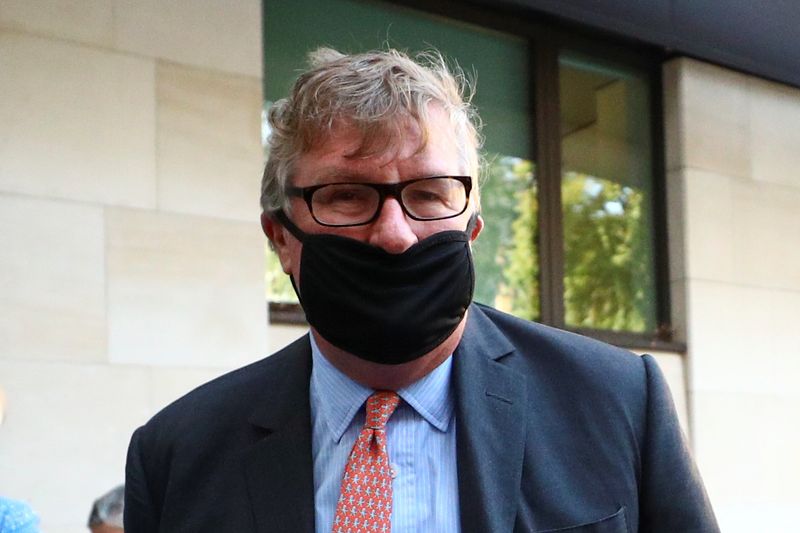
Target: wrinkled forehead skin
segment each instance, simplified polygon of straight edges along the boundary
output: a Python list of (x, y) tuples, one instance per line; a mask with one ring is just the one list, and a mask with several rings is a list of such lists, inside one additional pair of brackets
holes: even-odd
[(442, 120), (446, 125), (445, 130), (448, 131), (460, 155), (459, 168), (452, 171), (473, 177), (473, 190), (477, 202), (479, 170), (477, 148), (474, 141), (463, 131), (461, 136), (451, 117), (438, 104), (429, 104), (426, 116), (416, 117), (407, 112), (379, 122), (362, 123), (347, 117), (339, 117), (329, 125), (308, 128), (310, 135), (306, 137), (301, 155), (307, 156), (324, 146), (333, 139), (348, 136), (353, 137), (352, 149), (346, 156), (351, 159), (361, 159), (376, 158), (385, 164), (397, 158), (413, 157), (422, 153), (442, 139), (433, 139), (432, 135), (441, 135), (442, 128), (431, 128), (431, 121)]

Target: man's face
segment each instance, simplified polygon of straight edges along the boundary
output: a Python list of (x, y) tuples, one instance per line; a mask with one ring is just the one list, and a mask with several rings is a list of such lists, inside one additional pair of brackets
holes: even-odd
[[(293, 186), (301, 187), (340, 182), (395, 183), (417, 178), (446, 175), (461, 175), (465, 173), (457, 144), (447, 115), (437, 107), (431, 107), (428, 136), (425, 149), (416, 154), (420, 143), (420, 133), (414, 125), (409, 125), (403, 144), (391, 147), (386, 152), (365, 158), (348, 157), (357, 151), (362, 142), (359, 132), (351, 127), (343, 126), (336, 128), (330, 138), (299, 158), (294, 169)], [(449, 230), (464, 230), (477, 202), (471, 201), (467, 211), (455, 218), (431, 221), (417, 221), (406, 217), (396, 198), (387, 197), (378, 218), (370, 224), (350, 227), (325, 227), (314, 221), (304, 201), (293, 196), (290, 217), (303, 232), (336, 234), (359, 240), (393, 253), (401, 253), (419, 241), (439, 232)], [(298, 281), (302, 244), (283, 227), (272, 221), (264, 224), (265, 230), (275, 246), (284, 271)], [(483, 222), (479, 219), (472, 235), (473, 240), (481, 230)], [(477, 187), (477, 176), (473, 176), (473, 187)]]

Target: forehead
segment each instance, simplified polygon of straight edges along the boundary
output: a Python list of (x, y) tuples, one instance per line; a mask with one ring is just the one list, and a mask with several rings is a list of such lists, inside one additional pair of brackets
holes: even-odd
[(406, 117), (397, 119), (403, 122), (367, 135), (360, 129), (343, 121), (334, 125), (328, 134), (317, 141), (311, 149), (302, 154), (294, 166), (293, 181), (296, 186), (307, 186), (322, 182), (339, 181), (346, 178), (385, 181), (396, 181), (432, 175), (463, 174), (464, 170), (457, 142), (447, 114), (437, 107), (431, 107), (425, 130), (417, 121)]

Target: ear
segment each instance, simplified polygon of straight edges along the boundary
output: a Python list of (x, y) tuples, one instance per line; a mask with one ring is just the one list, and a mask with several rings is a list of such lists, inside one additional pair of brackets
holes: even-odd
[(481, 216), (477, 214), (475, 224), (470, 236), (470, 241), (475, 241), (481, 232), (484, 226), (484, 222)]
[(289, 239), (294, 239), (282, 224), (276, 219), (267, 214), (262, 212), (261, 217), (261, 223), (263, 231), (269, 240), (273, 249), (278, 255), (284, 273), (288, 274), (292, 274), (292, 257), (289, 249), (290, 245)]

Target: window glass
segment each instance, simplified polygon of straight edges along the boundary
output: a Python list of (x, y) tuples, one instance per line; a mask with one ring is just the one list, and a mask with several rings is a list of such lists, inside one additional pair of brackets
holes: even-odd
[[(264, 5), (265, 69), (265, 110), (273, 101), (286, 95), (298, 72), (306, 66), (306, 53), (319, 46), (326, 45), (350, 53), (391, 46), (412, 53), (434, 47), (452, 61), (456, 61), (468, 75), (477, 77), (477, 91), (473, 100), (484, 123), (486, 169), (481, 181), (481, 200), (486, 226), (474, 249), (477, 278), (475, 299), (531, 319), (538, 317), (538, 272), (535, 242), (536, 222), (536, 189), (530, 151), (533, 114), (529, 102), (528, 46), (524, 39), (377, 1), (337, 0), (298, 0), (287, 2), (267, 0)], [(269, 301), (296, 301), (291, 286), (273, 254), (268, 249), (267, 270), (267, 296)]]
[(654, 332), (656, 324), (656, 297), (654, 275), (652, 192), (653, 187), (651, 126), (649, 84), (643, 75), (627, 68), (574, 53), (564, 52), (559, 57), (560, 115), (562, 167), (562, 197), (565, 265), (564, 289), (565, 323), (569, 327), (638, 332)]
[(486, 224), (482, 233), (473, 248), (478, 279), (475, 299), (529, 320), (538, 319), (540, 306), (539, 293), (539, 259), (537, 249), (537, 223), (538, 203), (534, 167), (530, 159), (490, 154), (491, 159), (487, 165), (487, 179), (483, 185), (481, 197), (482, 211)]

